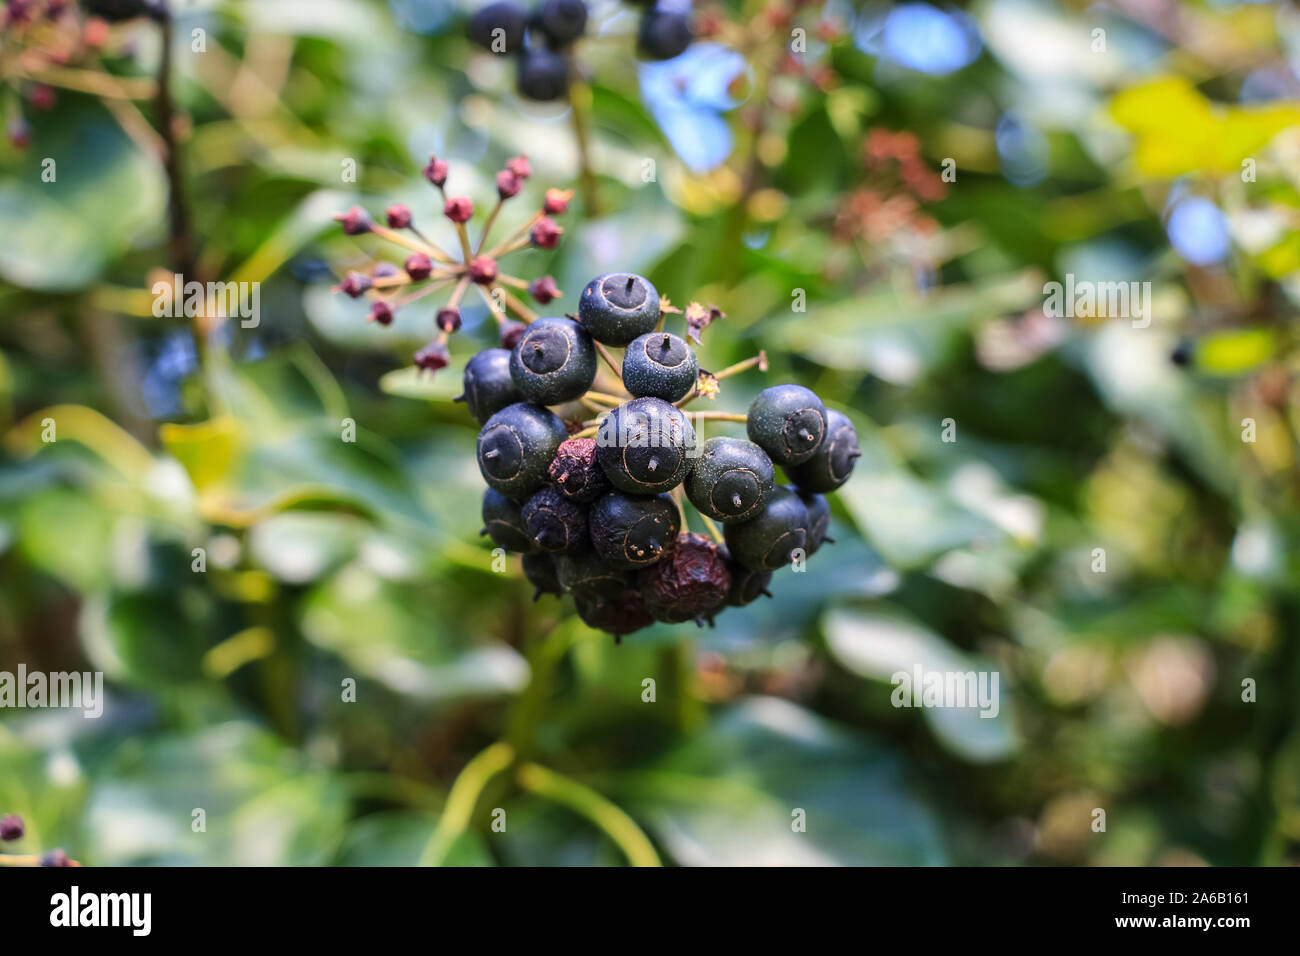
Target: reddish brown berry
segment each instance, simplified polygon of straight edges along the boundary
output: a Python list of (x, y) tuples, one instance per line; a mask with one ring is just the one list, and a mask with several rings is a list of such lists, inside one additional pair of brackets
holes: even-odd
[(459, 310), (455, 308), (446, 307), (439, 310), (436, 317), (436, 323), (439, 329), (445, 332), (453, 333), (459, 330), (462, 324), (462, 318)]
[(530, 240), (535, 246), (545, 249), (555, 249), (564, 230), (548, 217), (541, 217), (532, 228), (530, 232)]
[(404, 229), (410, 226), (412, 222), (412, 213), (409, 207), (403, 204), (396, 204), (389, 207), (386, 211), (387, 222), (390, 228), (397, 229)]
[(532, 281), (528, 287), (528, 292), (535, 301), (544, 305), (549, 303), (562, 295), (553, 278), (549, 276), (543, 276)]
[(605, 631), (615, 636), (616, 642), (625, 634), (639, 630), (653, 623), (653, 619), (646, 607), (642, 594), (635, 590), (629, 589), (614, 597), (606, 597), (598, 594), (584, 593), (574, 593), (575, 606), (579, 616), (588, 626)]
[(433, 269), (433, 263), (429, 256), (423, 253), (416, 252), (411, 254), (407, 259), (404, 265), (405, 270), (412, 281), (420, 281), (428, 278)]
[(724, 558), (715, 543), (701, 535), (687, 532), (679, 535), (672, 550), (658, 563), (640, 572), (638, 582), (648, 610), (658, 620), (675, 623), (706, 617), (725, 602), (731, 587), (731, 576)]
[(442, 343), (434, 340), (414, 354), (414, 363), (422, 371), (435, 372), (449, 365), (449, 353), (447, 347)]
[(472, 281), (481, 285), (489, 285), (496, 280), (498, 273), (497, 265), (494, 259), (483, 255), (472, 260), (469, 266), (468, 273)]
[(444, 203), (444, 214), (453, 222), (462, 224), (469, 221), (473, 214), (473, 202), (467, 197), (451, 197)]
[(596, 440), (592, 438), (571, 438), (561, 443), (548, 470), (550, 479), (564, 496), (576, 502), (588, 503), (613, 490), (596, 460)]
[(358, 206), (354, 206), (346, 212), (334, 215), (335, 220), (341, 223), (345, 234), (353, 236), (367, 234), (372, 230), (373, 222), (368, 213)]
[(433, 186), (441, 187), (445, 184), (448, 174), (448, 164), (444, 161), (431, 156), (429, 162), (426, 166), (423, 171), (425, 177)]
[(368, 316), (368, 321), (373, 321), (381, 325), (386, 326), (391, 324), (394, 318), (394, 313), (392, 308), (387, 302), (381, 301), (373, 303)]

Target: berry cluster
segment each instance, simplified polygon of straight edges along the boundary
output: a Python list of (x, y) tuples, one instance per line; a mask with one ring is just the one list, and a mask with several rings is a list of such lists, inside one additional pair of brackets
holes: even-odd
[[(334, 216), (348, 236), (375, 235), (409, 251), (401, 267), (389, 262), (377, 262), (366, 271), (349, 270), (333, 291), (372, 302), (368, 319), (384, 326), (392, 323), (396, 310), (450, 286), (450, 297), (434, 316), (438, 334), (413, 357), (420, 370), (437, 371), (449, 363), (448, 337), (462, 326), (460, 303), (467, 290), (474, 287), (498, 324), (502, 346), (509, 348), (523, 334), (524, 324), (538, 317), (510, 288), (524, 291), (542, 306), (562, 296), (552, 277), (545, 275), (530, 282), (499, 270), (499, 258), (527, 247), (549, 250), (557, 247), (564, 230), (551, 218), (566, 211), (572, 192), (548, 188), (541, 209), (492, 248), (486, 244), (503, 205), (521, 192), (532, 171), (526, 155), (510, 159), (496, 177), (497, 199), (475, 244), (471, 242), (466, 225), (474, 215), (474, 203), (466, 196), (447, 195), (448, 162), (432, 156), (423, 171), (426, 179), (439, 190), (443, 200), (443, 215), (454, 225), (459, 245), (458, 257), (450, 255), (419, 230), (410, 207), (399, 203), (386, 209), (386, 225), (378, 224), (359, 206)], [(508, 318), (511, 312), (522, 322)]]
[[(585, 0), (542, 0), (531, 14), (513, 0), (495, 0), (473, 13), (468, 25), (468, 34), (471, 40), (491, 52), (517, 56), (517, 87), (521, 96), (538, 101), (556, 100), (566, 95), (572, 70), (571, 53), (574, 44), (586, 31), (589, 11)], [(664, 60), (673, 58), (685, 51), (692, 38), (689, 8), (679, 9), (664, 0), (651, 0), (642, 12), (637, 41), (638, 52), (647, 59)]]
[[(56, 849), (38, 856), (26, 855), (0, 854), (0, 866), (22, 866), (67, 867), (81, 866), (75, 861), (70, 859), (62, 849)], [(26, 831), (22, 818), (13, 814), (5, 814), (0, 817), (0, 842), (9, 843), (22, 840)]]
[[(763, 355), (715, 374), (701, 370), (687, 341), (659, 327), (663, 313), (676, 311), (643, 276), (613, 272), (592, 280), (584, 289), (576, 316), (534, 320), (510, 349), (484, 349), (465, 366), (463, 400), (481, 425), (476, 458), (488, 487), (483, 500), (483, 531), (499, 548), (523, 554), (523, 569), (538, 593), (572, 594), (582, 620), (619, 637), (653, 622), (711, 621), (724, 607), (746, 605), (765, 593), (773, 572), (825, 544), (830, 509), (823, 494), (846, 482), (860, 453), (853, 425), (807, 389), (790, 383), (767, 388), (753, 401), (747, 415), (682, 411), (693, 398), (716, 395), (718, 379), (765, 362)], [(749, 440), (716, 436), (699, 445), (691, 419), (745, 422)], [(606, 361), (627, 395), (593, 390), (600, 358)], [(549, 407), (576, 402), (598, 413), (595, 419), (568, 423)], [(684, 504), (689, 499), (713, 537), (687, 531)], [(709, 314), (693, 303), (685, 316), (693, 336)], [(792, 485), (776, 485), (775, 465), (781, 465)], [(623, 347), (621, 364), (608, 348)]]

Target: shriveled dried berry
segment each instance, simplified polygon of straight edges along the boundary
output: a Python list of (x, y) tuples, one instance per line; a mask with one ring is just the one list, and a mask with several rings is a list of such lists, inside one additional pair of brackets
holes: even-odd
[(731, 587), (731, 575), (716, 544), (702, 535), (684, 532), (676, 538), (675, 544), (662, 561), (638, 573), (637, 581), (648, 609), (656, 620), (672, 623), (701, 619), (713, 613), (725, 602)]
[(548, 472), (551, 480), (559, 491), (571, 500), (581, 503), (590, 503), (613, 489), (596, 459), (596, 440), (591, 438), (570, 438), (561, 444)]

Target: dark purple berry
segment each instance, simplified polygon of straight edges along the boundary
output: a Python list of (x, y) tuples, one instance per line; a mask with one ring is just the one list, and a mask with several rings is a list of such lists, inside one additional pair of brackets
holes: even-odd
[(627, 346), (622, 365), (622, 380), (627, 389), (634, 397), (653, 397), (674, 403), (685, 396), (695, 384), (698, 376), (698, 365), (694, 351), (678, 336), (665, 332), (652, 332), (638, 337)]
[(533, 601), (535, 602), (544, 594), (562, 595), (564, 590), (558, 580), (556, 563), (552, 556), (543, 552), (535, 552), (523, 555), (522, 566), (526, 578), (534, 587)]
[(588, 9), (584, 0), (543, 0), (536, 15), (537, 23), (555, 47), (562, 46), (572, 42), (584, 33), (588, 15)]
[(596, 437), (598, 462), (613, 485), (623, 491), (642, 495), (671, 490), (685, 480), (695, 461), (695, 433), (684, 413), (673, 405), (656, 398), (637, 398), (611, 410), (602, 417)]
[(463, 400), (470, 412), (481, 424), (486, 422), (492, 415), (509, 405), (522, 401), (522, 397), (515, 387), (509, 371), (510, 352), (505, 349), (485, 349), (476, 354), (467, 362), (463, 376), (463, 393), (457, 400)]
[(748, 410), (747, 431), (750, 439), (759, 445), (775, 463), (784, 466), (801, 464), (811, 459), (821, 446), (827, 430), (827, 415), (823, 402), (810, 390), (798, 385), (785, 384), (765, 388), (755, 399)]
[(636, 496), (613, 492), (597, 500), (592, 507), (588, 517), (592, 543), (599, 555), (616, 568), (631, 569), (646, 567), (658, 561), (675, 539), (680, 528), (680, 512), (669, 495)]
[(524, 403), (516, 403), (503, 408), (488, 419), (478, 437), (476, 455), (481, 472), (489, 485), (508, 497), (523, 501), (546, 481), (548, 468), (559, 446), (568, 436), (564, 423), (546, 408)]
[(583, 553), (558, 555), (554, 558), (558, 582), (565, 591), (583, 597), (598, 596), (615, 597), (628, 587), (628, 576), (626, 572), (612, 567), (595, 553), (588, 551)]
[(657, 6), (643, 13), (638, 33), (638, 49), (643, 56), (655, 60), (667, 60), (678, 56), (686, 50), (692, 39), (692, 30), (689, 15), (685, 12)]
[(489, 536), (495, 545), (508, 551), (526, 554), (537, 549), (531, 533), (527, 530), (522, 516), (520, 504), (506, 497), (491, 487), (485, 491), (482, 504), (483, 529), (481, 533)]
[(533, 101), (551, 101), (563, 97), (568, 89), (570, 65), (566, 55), (542, 46), (526, 48), (521, 54), (518, 65), (517, 86), (520, 95)]
[(797, 551), (806, 551), (809, 517), (805, 506), (798, 496), (784, 487), (777, 486), (772, 489), (759, 513), (753, 519), (740, 523), (730, 523), (725, 526), (724, 534), (728, 550), (734, 559), (753, 570), (774, 571), (791, 562)]
[(40, 867), (71, 867), (72, 863), (66, 854), (62, 849), (54, 849), (41, 856), (40, 861)]
[(517, 389), (528, 401), (543, 405), (552, 405), (576, 399), (589, 390), (595, 377), (597, 366), (596, 352), (591, 337), (578, 323), (566, 318), (541, 318), (532, 322), (511, 352), (510, 372)]
[(641, 629), (653, 623), (653, 619), (646, 607), (641, 592), (629, 588), (613, 597), (589, 594), (575, 594), (575, 606), (579, 616), (588, 626), (614, 635), (617, 642), (624, 635)]
[(527, 14), (521, 6), (507, 0), (499, 0), (482, 7), (471, 16), (467, 32), (470, 40), (493, 53), (514, 53), (521, 49), (527, 24)]
[(828, 536), (830, 516), (829, 504), (824, 494), (802, 491), (796, 487), (789, 488), (796, 493), (807, 509), (809, 518), (806, 551), (808, 557), (812, 555), (825, 543), (835, 543)]
[(694, 506), (709, 517), (726, 522), (743, 521), (757, 513), (774, 482), (774, 468), (769, 456), (757, 445), (748, 441), (727, 437), (716, 437), (706, 441), (685, 486), (686, 494)]
[(822, 493), (833, 491), (843, 485), (851, 475), (857, 460), (861, 455), (856, 430), (848, 417), (835, 410), (828, 410), (826, 437), (815, 454), (802, 464), (786, 466), (786, 474), (801, 490)]
[(522, 507), (521, 512), (526, 532), (540, 549), (554, 554), (576, 552), (590, 547), (586, 509), (570, 500), (553, 487), (546, 485), (537, 490)]
[(660, 298), (657, 291), (644, 277), (627, 273), (609, 273), (592, 280), (584, 289), (579, 304), (579, 319), (588, 332), (598, 341), (608, 345), (625, 346), (638, 337), (653, 331), (660, 319)]

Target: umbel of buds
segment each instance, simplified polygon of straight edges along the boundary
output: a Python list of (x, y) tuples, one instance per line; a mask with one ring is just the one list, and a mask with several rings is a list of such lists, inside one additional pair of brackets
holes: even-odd
[[(40, 855), (0, 852), (0, 867), (21, 866), (35, 866), (66, 867), (81, 866), (75, 861), (70, 859), (62, 849), (56, 849)], [(0, 843), (13, 844), (23, 839), (25, 835), (25, 826), (22, 818), (14, 814), (2, 814), (0, 818)]]
[[(535, 101), (549, 101), (564, 98), (573, 72), (572, 51), (587, 29), (588, 11), (586, 0), (541, 0), (531, 13), (514, 0), (493, 0), (475, 11), (468, 22), (467, 34), (474, 43), (494, 54), (513, 56), (516, 60), (517, 89), (521, 96)], [(683, 54), (693, 37), (689, 5), (655, 0), (629, 0), (630, 4), (641, 9), (636, 45), (639, 54), (646, 59), (665, 60)]]
[[(693, 400), (717, 395), (721, 379), (767, 363), (764, 353), (715, 373), (700, 369), (691, 345), (662, 326), (675, 310), (642, 275), (611, 273), (594, 278), (583, 291), (577, 315), (528, 319), (508, 348), (485, 348), (466, 364), (462, 399), (480, 426), (476, 459), (488, 488), (482, 501), (483, 532), (495, 546), (524, 555), (524, 572), (536, 594), (570, 594), (583, 621), (620, 637), (653, 623), (711, 622), (722, 610), (768, 596), (773, 571), (802, 561), (829, 542), (830, 509), (825, 494), (847, 481), (860, 454), (854, 425), (807, 388), (790, 383), (761, 390), (745, 414), (685, 411)], [(744, 423), (748, 437), (717, 436), (698, 445), (695, 425), (702, 421)], [(722, 312), (693, 302), (683, 315), (692, 338)], [(708, 535), (690, 530), (689, 503)], [(783, 467), (789, 486), (777, 484), (776, 465)], [(610, 349), (625, 347), (621, 362)], [(599, 380), (603, 360), (608, 384)]]
[(385, 327), (392, 324), (398, 311), (439, 292), (446, 293), (446, 300), (432, 312), (434, 333), (429, 343), (414, 354), (414, 364), (423, 372), (435, 372), (450, 364), (449, 338), (462, 327), (461, 303), (470, 290), (479, 296), (497, 324), (502, 345), (507, 348), (514, 346), (521, 328), (539, 317), (521, 297), (524, 290), (538, 304), (546, 305), (563, 296), (552, 277), (543, 276), (527, 281), (502, 270), (502, 259), (525, 248), (555, 249), (564, 233), (553, 217), (565, 212), (572, 193), (554, 188), (546, 190), (541, 207), (497, 243), (489, 242), (504, 205), (522, 195), (533, 170), (526, 156), (509, 159), (496, 178), (498, 192), (475, 242), (467, 229), (475, 214), (475, 203), (467, 196), (447, 194), (448, 162), (432, 156), (423, 171), (425, 179), (440, 192), (442, 215), (451, 225), (456, 241), (447, 248), (434, 242), (421, 228), (411, 207), (402, 203), (388, 206), (381, 225), (358, 205), (335, 215), (345, 235), (360, 238), (373, 236), (403, 250), (406, 259), (400, 264), (377, 260), (369, 269), (347, 271), (333, 291), (370, 302), (368, 320)]

